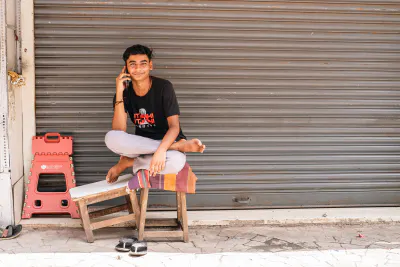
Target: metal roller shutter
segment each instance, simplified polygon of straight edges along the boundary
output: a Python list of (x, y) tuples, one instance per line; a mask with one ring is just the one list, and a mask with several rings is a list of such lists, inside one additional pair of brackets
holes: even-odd
[[(118, 159), (103, 144), (104, 135), (111, 127), (112, 99), (115, 89), (115, 78), (123, 65), (122, 54), (125, 48), (138, 42), (153, 47), (156, 53), (154, 75), (168, 79), (174, 84), (182, 112), (181, 121), (186, 136), (201, 138), (208, 147), (204, 155), (190, 155), (188, 159), (199, 178), (197, 194), (189, 197), (189, 207), (198, 209), (233, 208), (348, 206), (391, 206), (400, 203), (400, 128), (400, 52), (400, 5), (398, 1), (312, 1), (130, 1), (54, 1), (36, 0), (35, 5), (36, 92), (37, 133), (56, 131), (75, 136), (74, 156), (78, 185), (103, 180), (107, 171)], [(174, 205), (173, 195), (165, 192), (154, 192), (149, 205), (165, 208)]]

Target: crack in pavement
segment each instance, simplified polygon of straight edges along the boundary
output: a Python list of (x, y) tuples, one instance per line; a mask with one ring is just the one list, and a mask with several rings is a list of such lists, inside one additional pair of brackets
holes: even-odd
[(18, 242), (20, 241), (15, 240), (15, 244), (16, 243), (22, 248), (24, 247)]
[[(256, 246), (252, 246), (253, 249), (258, 249), (263, 250), (269, 252), (273, 252), (272, 250), (276, 249), (285, 250), (289, 250), (294, 251), (304, 249), (304, 247), (294, 243), (283, 240), (276, 238), (272, 238), (264, 242), (265, 245)], [(243, 245), (247, 246), (246, 244), (253, 241), (250, 241)]]
[(315, 241), (312, 242), (318, 247), (316, 248), (320, 249), (321, 248), (320, 244), (319, 246), (318, 243)]
[(376, 243), (379, 242), (383, 242), (381, 241), (386, 242), (388, 241), (382, 240), (378, 240), (376, 241), (375, 241), (370, 244), (364, 247), (367, 249), (369, 249), (372, 245), (376, 245), (380, 247), (381, 248), (386, 248), (382, 246), (381, 246), (378, 244)]
[(220, 234), (222, 231), (222, 229), (220, 229), (217, 235), (218, 236), (220, 236)]
[(180, 249), (179, 248), (176, 248), (172, 246), (171, 245), (169, 242), (165, 244), (171, 248), (176, 251), (178, 249), (180, 252)]

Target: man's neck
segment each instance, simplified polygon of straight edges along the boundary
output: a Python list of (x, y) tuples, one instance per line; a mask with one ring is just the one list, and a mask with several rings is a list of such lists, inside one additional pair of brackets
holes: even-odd
[(141, 81), (133, 81), (133, 88), (137, 96), (142, 96), (146, 95), (150, 88), (151, 82), (151, 80), (149, 76), (148, 78)]

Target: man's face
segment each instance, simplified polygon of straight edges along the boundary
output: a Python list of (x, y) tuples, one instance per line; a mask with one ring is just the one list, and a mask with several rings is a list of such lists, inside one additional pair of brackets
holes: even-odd
[(149, 61), (149, 59), (147, 55), (143, 54), (139, 54), (137, 55), (131, 55), (126, 62), (127, 64), (127, 69), (129, 73), (131, 76), (132, 80), (137, 81), (142, 81), (148, 78), (153, 67), (152, 61)]

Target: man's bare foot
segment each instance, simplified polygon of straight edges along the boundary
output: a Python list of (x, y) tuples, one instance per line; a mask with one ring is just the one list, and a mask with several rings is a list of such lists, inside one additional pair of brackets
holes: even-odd
[(198, 139), (193, 139), (188, 141), (184, 139), (182, 139), (172, 145), (170, 149), (177, 150), (181, 152), (198, 152), (203, 153), (204, 149), (205, 151), (206, 146), (202, 144), (202, 142)]
[(106, 181), (109, 183), (113, 183), (117, 181), (119, 176), (126, 168), (134, 166), (133, 165), (134, 159), (123, 156), (121, 156), (119, 162), (110, 169), (106, 177)]

